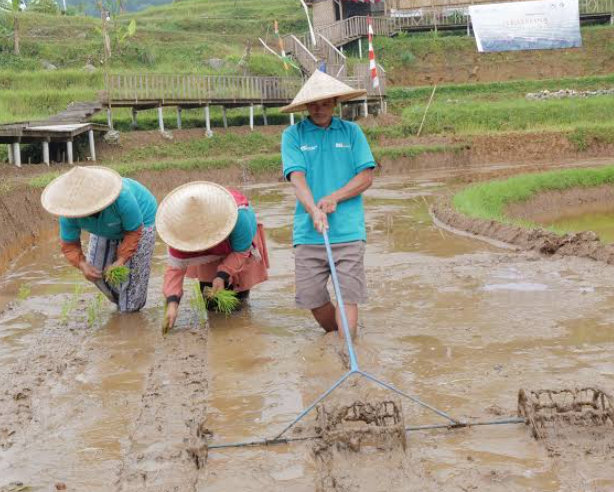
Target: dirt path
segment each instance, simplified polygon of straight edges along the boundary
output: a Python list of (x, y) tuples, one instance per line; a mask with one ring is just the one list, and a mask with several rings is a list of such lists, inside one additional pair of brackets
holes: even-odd
[[(120, 317), (106, 304), (92, 327), (87, 327), (87, 306), (95, 292), (86, 288), (68, 326), (61, 323), (63, 307), (80, 280), (48, 242), (18, 260), (0, 286), (0, 373), (0, 489), (21, 481), (35, 491), (50, 491), (65, 483), (67, 490), (168, 491), (406, 491), (605, 491), (614, 487), (611, 449), (588, 455), (570, 445), (563, 456), (553, 456), (532, 438), (528, 429), (519, 425), (407, 433), (406, 449), (396, 440), (339, 444), (332, 431), (323, 448), (320, 440), (278, 446), (205, 451), (203, 437), (216, 444), (276, 435), (347, 370), (347, 361), (332, 338), (323, 336), (304, 312), (294, 308), (291, 232), (292, 198), (284, 185), (262, 185), (249, 190), (260, 217), (267, 225), (272, 263), (271, 280), (254, 291), (248, 308), (231, 319), (213, 316), (207, 329), (196, 329), (187, 303), (182, 304), (180, 327), (163, 340), (160, 330), (163, 248), (156, 249), (149, 302), (141, 314)], [(357, 354), (361, 368), (460, 419), (492, 419), (515, 414), (518, 389), (591, 384), (611, 386), (614, 380), (610, 327), (613, 321), (612, 267), (577, 258), (543, 258), (535, 253), (513, 253), (436, 229), (429, 218), (427, 204), (447, 189), (432, 173), (426, 179), (381, 179), (367, 197), (369, 233), (367, 268), (371, 298), (363, 310)], [(363, 380), (351, 379), (326, 400), (324, 409), (389, 400), (391, 394)], [(408, 401), (401, 401), (405, 425), (442, 423), (442, 419)], [(289, 434), (306, 436), (318, 431), (315, 411)], [(27, 284), (31, 293), (17, 302), (17, 291)]]

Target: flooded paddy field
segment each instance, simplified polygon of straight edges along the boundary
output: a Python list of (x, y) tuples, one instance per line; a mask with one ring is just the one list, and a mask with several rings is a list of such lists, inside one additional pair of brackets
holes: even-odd
[[(211, 314), (207, 326), (199, 327), (186, 299), (181, 305), (179, 326), (164, 338), (161, 333), (162, 307), (161, 283), (166, 251), (160, 243), (156, 251), (148, 302), (142, 313), (119, 316), (107, 302), (96, 308), (96, 292), (63, 260), (53, 240), (19, 256), (0, 286), (0, 491), (17, 490), (21, 482), (27, 490), (148, 491), (422, 491), (605, 491), (614, 489), (614, 449), (607, 446), (589, 450), (564, 441), (556, 454), (534, 439), (525, 424), (409, 432), (404, 443), (343, 449), (314, 440), (264, 447), (208, 449), (206, 445), (275, 436), (348, 369), (346, 354), (336, 335), (324, 335), (306, 311), (295, 309), (291, 228), (294, 198), (288, 185), (258, 185), (248, 190), (259, 218), (267, 228), (271, 261), (270, 280), (253, 290), (249, 307), (230, 319)], [(362, 309), (356, 350), (360, 368), (461, 420), (491, 420), (516, 415), (518, 390), (592, 385), (613, 388), (614, 267), (586, 259), (514, 252), (435, 228), (428, 212), (428, 204), (450, 188), (432, 177), (379, 179), (366, 196), (368, 235), (366, 263), (371, 300)], [(362, 378), (352, 377), (326, 400), (327, 409), (359, 401), (364, 403), (388, 400), (392, 395)], [(446, 420), (409, 401), (399, 398), (404, 425), (441, 424)], [(288, 434), (310, 437), (318, 425), (315, 411)]]

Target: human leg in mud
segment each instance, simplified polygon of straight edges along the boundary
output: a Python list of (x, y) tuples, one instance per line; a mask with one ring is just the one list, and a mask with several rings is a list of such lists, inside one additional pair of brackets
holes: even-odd
[[(295, 249), (296, 303), (299, 307), (310, 309), (315, 319), (326, 332), (338, 331), (339, 336), (343, 336), (340, 308), (334, 305), (331, 301), (327, 286), (331, 274), (325, 245), (297, 245)], [(366, 302), (367, 298), (365, 273), (364, 272), (364, 257), (365, 243), (361, 241), (347, 243), (340, 243), (331, 245), (332, 252), (340, 288), (343, 297), (348, 328), (352, 337), (356, 335), (358, 320), (358, 304)]]

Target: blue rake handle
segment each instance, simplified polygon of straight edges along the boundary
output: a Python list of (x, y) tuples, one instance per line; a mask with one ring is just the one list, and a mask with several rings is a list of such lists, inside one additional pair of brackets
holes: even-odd
[(345, 338), (347, 344), (350, 361), (350, 372), (354, 372), (359, 370), (349, 329), (343, 300), (340, 288), (333, 256), (326, 228), (322, 232), (325, 244), (334, 288), (337, 301), (340, 312)]

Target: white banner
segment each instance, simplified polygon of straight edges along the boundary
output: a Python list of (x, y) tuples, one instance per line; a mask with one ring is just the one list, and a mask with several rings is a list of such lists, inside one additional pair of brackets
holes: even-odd
[(540, 0), (536, 1), (515, 2), (481, 5), (473, 5), (468, 8), (479, 52), (490, 52), (539, 49), (556, 49), (582, 47), (580, 29), (578, 0)]

